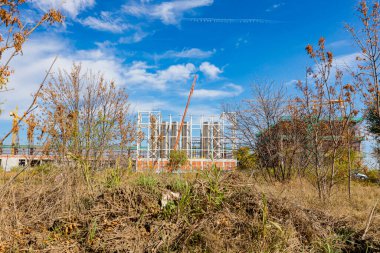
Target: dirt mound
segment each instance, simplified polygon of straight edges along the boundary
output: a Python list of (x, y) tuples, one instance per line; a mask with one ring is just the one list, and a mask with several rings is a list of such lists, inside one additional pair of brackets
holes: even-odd
[[(180, 177), (160, 179), (152, 179), (153, 175), (139, 177), (151, 177), (146, 180), (137, 179), (135, 183), (109, 189), (103, 187), (98, 189), (97, 193), (84, 192), (80, 194), (73, 188), (69, 192), (63, 183), (32, 195), (21, 193), (1, 209), (2, 213), (10, 216), (7, 232), (2, 225), (0, 250), (9, 252), (28, 251), (69, 252), (284, 252), (321, 252), (334, 249), (345, 252), (374, 252), (380, 249), (374, 240), (359, 241), (362, 231), (355, 231), (348, 226), (346, 221), (330, 217), (322, 212), (306, 209), (270, 196), (266, 196), (256, 190), (253, 185), (245, 183), (242, 175), (211, 172), (188, 181)], [(174, 201), (170, 201), (163, 209), (160, 202), (162, 193), (169, 190), (181, 192), (181, 199)], [(72, 194), (70, 199), (64, 194)], [(156, 182), (150, 185), (149, 180)], [(32, 202), (36, 205), (33, 209)]]

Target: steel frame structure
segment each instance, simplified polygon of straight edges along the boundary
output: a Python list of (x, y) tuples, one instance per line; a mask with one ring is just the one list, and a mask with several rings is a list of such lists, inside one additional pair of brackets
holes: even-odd
[[(178, 150), (182, 150), (186, 152), (190, 161), (201, 161), (203, 170), (204, 162), (216, 161), (221, 162), (225, 161), (236, 162), (233, 156), (233, 151), (236, 150), (237, 142), (236, 134), (224, 113), (219, 116), (206, 116), (194, 117), (191, 115), (186, 117), (179, 141)], [(140, 163), (137, 161), (144, 161), (151, 164), (156, 164), (157, 170), (162, 170), (163, 165), (169, 158), (169, 153), (173, 150), (177, 137), (181, 116), (174, 117), (170, 115), (166, 118), (163, 117), (160, 111), (143, 111), (138, 112), (137, 129), (140, 134), (143, 138), (137, 141), (136, 161), (136, 170), (146, 169), (148, 168), (138, 168)]]

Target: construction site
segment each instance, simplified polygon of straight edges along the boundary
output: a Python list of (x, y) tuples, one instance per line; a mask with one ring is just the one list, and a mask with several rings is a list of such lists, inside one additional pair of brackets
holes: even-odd
[[(181, 124), (180, 119), (172, 116), (163, 117), (161, 112), (157, 111), (148, 111), (146, 112), (138, 112), (138, 119), (136, 127), (143, 138), (139, 139), (136, 144), (128, 149), (123, 155), (131, 155), (135, 167), (135, 171), (140, 171), (152, 169), (158, 172), (164, 171), (168, 166), (169, 156), (170, 152), (176, 149), (185, 151), (189, 159), (188, 164), (182, 170), (199, 170), (208, 169), (214, 164), (224, 170), (232, 170), (236, 168), (238, 162), (233, 157), (233, 152), (236, 148), (236, 133), (226, 119), (225, 114), (218, 116), (188, 116), (184, 122), (180, 133)], [(13, 143), (10, 145), (3, 145), (0, 149), (0, 166), (6, 170), (9, 170), (16, 167), (29, 165), (34, 166), (43, 163), (55, 161), (55, 150), (46, 150), (43, 146), (33, 145), (20, 145), (19, 140), (18, 131), (13, 134)], [(178, 133), (179, 133), (177, 148), (176, 144)]]
[(199, 170), (208, 169), (214, 164), (218, 167), (224, 170), (233, 170), (237, 165), (237, 161), (233, 157), (233, 152), (236, 148), (236, 133), (226, 119), (225, 114), (218, 116), (211, 116), (207, 117), (203, 116), (197, 117), (190, 116), (182, 122), (182, 128), (180, 120), (170, 115), (166, 118), (162, 116), (161, 112), (139, 112), (137, 128), (139, 132), (143, 133), (144, 138), (137, 143), (136, 162), (136, 170), (154, 169), (158, 171), (164, 170), (168, 165), (170, 152), (177, 149), (186, 152), (189, 161), (188, 165), (183, 168), (185, 170)]
[[(116, 159), (115, 153), (120, 157), (127, 157), (133, 161), (133, 171), (141, 171), (152, 170), (158, 172), (163, 172), (169, 169), (170, 152), (181, 151), (186, 154), (187, 162), (179, 168), (179, 171), (192, 171), (209, 169), (214, 166), (226, 171), (236, 169), (237, 161), (233, 156), (233, 152), (236, 148), (237, 142), (236, 131), (228, 121), (225, 112), (218, 116), (186, 116), (198, 77), (195, 74), (183, 115), (176, 117), (171, 115), (164, 117), (160, 111), (153, 111), (137, 112), (136, 134), (140, 137), (125, 150), (115, 147), (108, 150), (100, 157), (90, 159), (100, 159), (109, 164), (114, 164)], [(17, 108), (9, 114), (13, 121), (11, 136), (11, 145), (0, 145), (0, 166), (7, 171), (22, 166), (35, 166), (44, 163), (58, 161), (57, 150), (41, 145), (35, 145), (35, 137), (34, 132), (37, 125), (33, 117), (26, 119), (18, 114)], [(27, 145), (20, 144), (20, 123), (26, 124)], [(71, 157), (64, 159), (70, 161)]]

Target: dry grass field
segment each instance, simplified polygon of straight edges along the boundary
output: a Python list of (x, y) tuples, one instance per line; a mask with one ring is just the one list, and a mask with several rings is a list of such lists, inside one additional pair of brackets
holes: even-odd
[[(328, 202), (319, 201), (313, 188), (307, 183), (297, 179), (285, 184), (269, 184), (257, 179), (252, 179), (242, 172), (222, 173), (217, 170), (188, 175), (167, 174), (135, 173), (111, 169), (92, 176), (91, 182), (85, 183), (80, 172), (73, 169), (46, 167), (26, 171), (16, 178), (12, 184), (4, 185), (16, 173), (3, 173), (1, 178), (0, 235), (0, 252), (376, 252), (380, 250), (380, 220), (379, 213), (373, 214), (373, 221), (365, 234), (366, 223), (372, 208), (380, 196), (380, 190), (378, 186), (354, 183), (352, 198), (349, 202), (343, 185), (338, 187)], [(181, 196), (168, 201), (166, 206), (162, 207), (162, 195), (169, 192), (178, 192)]]

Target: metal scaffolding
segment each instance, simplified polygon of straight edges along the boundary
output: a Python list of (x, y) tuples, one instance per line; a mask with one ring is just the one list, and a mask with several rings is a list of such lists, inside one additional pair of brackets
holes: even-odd
[[(236, 150), (236, 131), (234, 131), (225, 114), (218, 116), (204, 116), (196, 117), (190, 116), (186, 118), (180, 137), (178, 149), (186, 152), (189, 160), (209, 160), (213, 161), (224, 160), (231, 160), (236, 161), (233, 157), (233, 150)], [(174, 117), (170, 114), (167, 118), (163, 118), (161, 112), (157, 111), (138, 112), (137, 128), (142, 138), (137, 143), (137, 159), (142, 159), (149, 160), (153, 162), (160, 162), (168, 159), (171, 151), (173, 150), (176, 140), (180, 123), (181, 116)]]

